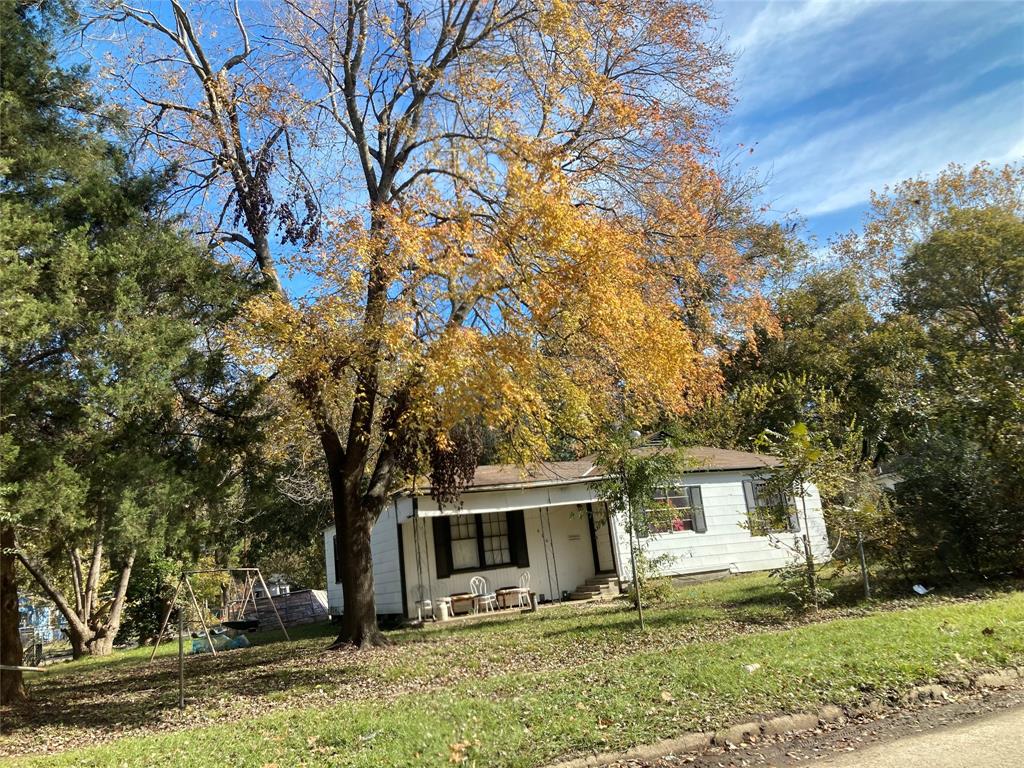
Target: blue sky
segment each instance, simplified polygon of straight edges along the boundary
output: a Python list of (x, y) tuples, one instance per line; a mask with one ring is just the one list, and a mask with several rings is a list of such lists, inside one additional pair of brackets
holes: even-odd
[(740, 146), (755, 151), (741, 153), (742, 161), (766, 179), (763, 197), (779, 216), (795, 211), (807, 219), (809, 232), (821, 247), (832, 236), (858, 226), (872, 190), (921, 174), (933, 174), (953, 160), (970, 166), (984, 159), (994, 164), (1024, 159), (1024, 2), (981, 0), (714, 0), (717, 30), (736, 59), (734, 71), (736, 105), (719, 132), (718, 145), (724, 156), (732, 156)]
[(800, 211), (821, 246), (831, 234), (848, 230), (859, 223), (871, 190), (920, 174), (932, 174), (953, 160), (968, 165), (984, 160), (997, 164), (1024, 157), (1024, 3), (923, 1), (912, 2), (843, 0), (771, 1), (724, 0), (716, 4), (719, 26), (736, 58), (736, 107), (723, 128), (719, 144), (725, 154), (742, 144), (756, 149), (743, 160), (768, 177), (764, 197), (777, 212)]

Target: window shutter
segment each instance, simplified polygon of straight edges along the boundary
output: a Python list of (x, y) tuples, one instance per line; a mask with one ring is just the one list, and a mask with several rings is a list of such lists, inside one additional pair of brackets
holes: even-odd
[(702, 494), (700, 486), (694, 486), (689, 489), (689, 498), (695, 533), (706, 533), (707, 529), (702, 500)]
[(753, 480), (742, 480), (744, 496), (747, 510), (748, 529), (751, 536), (757, 536), (764, 535), (760, 523), (760, 516), (757, 509), (756, 496), (756, 492)]
[(524, 514), (523, 510), (511, 510), (507, 514), (509, 547), (512, 565), (522, 568), (529, 567), (529, 560), (525, 527)]
[(742, 482), (745, 500), (748, 513), (752, 513), (756, 512), (756, 502), (754, 486), (752, 480), (743, 480)]
[(334, 568), (334, 580), (336, 584), (340, 584), (342, 582), (341, 571), (341, 551), (337, 535), (332, 536)]
[(433, 518), (433, 529), (435, 560), (437, 575), (438, 579), (450, 577), (453, 567), (452, 562), (450, 521), (447, 517), (439, 516)]
[(789, 508), (789, 531), (799, 533), (801, 530), (799, 513), (797, 505), (797, 501), (795, 497), (789, 497), (787, 500)]

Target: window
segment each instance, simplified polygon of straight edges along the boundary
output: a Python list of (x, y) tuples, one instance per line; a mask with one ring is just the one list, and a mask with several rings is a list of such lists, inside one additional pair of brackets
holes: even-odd
[(744, 480), (743, 485), (748, 517), (748, 525), (752, 536), (766, 536), (772, 533), (791, 532), (799, 532), (800, 524), (793, 498), (783, 498), (780, 494), (768, 492), (767, 481), (755, 480)]
[(446, 578), (453, 572), (480, 570), (506, 566), (529, 567), (523, 511), (516, 511), (472, 515), (466, 514), (435, 517), (433, 526), (437, 578)]
[(506, 513), (491, 513), (479, 515), (462, 515), (449, 518), (451, 549), (452, 569), (456, 571), (477, 569), (483, 566), (492, 567), (511, 563), (508, 520)]
[(467, 516), (449, 518), (451, 534), (451, 551), (453, 570), (465, 570), (479, 567), (478, 528), (476, 516)]
[(508, 520), (505, 513), (493, 513), (480, 516), (482, 531), (484, 558), (484, 564), (488, 566), (503, 565), (511, 563), (510, 546), (508, 532)]
[(650, 534), (678, 533), (688, 531), (699, 533), (705, 533), (707, 529), (702, 500), (701, 490), (699, 486), (670, 486), (654, 497), (656, 508), (648, 511)]

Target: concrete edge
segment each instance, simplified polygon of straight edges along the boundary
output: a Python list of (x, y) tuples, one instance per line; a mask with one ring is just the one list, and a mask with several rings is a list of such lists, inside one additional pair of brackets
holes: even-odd
[[(598, 753), (549, 764), (546, 768), (598, 768), (620, 761), (634, 759), (656, 759), (671, 754), (699, 754), (714, 746), (736, 745), (766, 737), (776, 737), (805, 732), (824, 725), (841, 723), (852, 717), (876, 718), (886, 710), (886, 700), (872, 697), (858, 707), (845, 708), (832, 704), (823, 705), (816, 713), (799, 713), (740, 723), (712, 732), (688, 732), (672, 738), (615, 752)], [(971, 678), (966, 678), (955, 688), (982, 690), (1011, 688), (1024, 684), (1024, 668), (1008, 668), (1002, 670), (977, 674)], [(950, 699), (951, 688), (937, 683), (912, 687), (897, 702), (905, 707)]]

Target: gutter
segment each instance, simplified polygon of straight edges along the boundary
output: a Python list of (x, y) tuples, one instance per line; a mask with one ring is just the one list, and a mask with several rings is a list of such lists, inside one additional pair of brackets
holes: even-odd
[[(538, 488), (594, 482), (607, 479), (608, 475), (605, 474), (590, 476), (585, 473), (581, 477), (553, 480), (546, 480), (533, 482), (525, 481), (521, 482), (486, 485), (474, 485), (463, 490), (464, 494), (483, 492), (510, 490), (527, 490), (533, 488)], [(685, 475), (716, 472), (739, 472), (757, 470), (771, 469), (778, 465), (768, 464), (760, 464), (755, 466), (724, 468), (685, 468), (681, 475)], [(399, 492), (399, 495), (414, 498), (427, 496), (430, 492), (429, 485), (420, 492), (414, 492), (407, 490)]]

